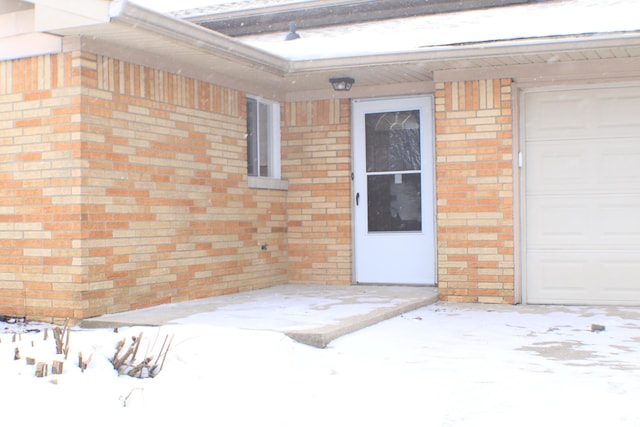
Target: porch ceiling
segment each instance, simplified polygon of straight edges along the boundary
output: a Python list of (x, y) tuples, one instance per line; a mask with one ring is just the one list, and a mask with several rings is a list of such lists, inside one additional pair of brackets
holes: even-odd
[(321, 59), (289, 60), (192, 23), (148, 10), (126, 1), (120, 10), (111, 17), (108, 23), (61, 29), (51, 32), (68, 38), (67, 50), (79, 43), (85, 48), (133, 62), (158, 67), (187, 76), (216, 82), (259, 95), (280, 99), (295, 98), (297, 94), (329, 93), (333, 96), (349, 96), (330, 92), (328, 78), (346, 75), (355, 78), (357, 88), (397, 85), (422, 85), (433, 80), (437, 73), (450, 70), (495, 68), (556, 63), (571, 63), (590, 60), (640, 57), (640, 32), (636, 31), (572, 36), (531, 38), (527, 39), (429, 46), (405, 52), (385, 54), (370, 54)]

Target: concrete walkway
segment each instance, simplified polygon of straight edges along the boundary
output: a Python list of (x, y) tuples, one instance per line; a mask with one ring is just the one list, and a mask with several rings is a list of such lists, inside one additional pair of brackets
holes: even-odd
[(276, 331), (281, 332), (295, 340), (315, 347), (324, 348), (331, 340), (382, 321), (433, 303), (438, 300), (438, 288), (419, 286), (364, 286), (283, 285), (264, 289), (173, 304), (101, 316), (84, 320), (80, 325), (85, 328), (136, 326), (154, 326), (195, 322), (217, 326), (229, 326), (247, 329)]

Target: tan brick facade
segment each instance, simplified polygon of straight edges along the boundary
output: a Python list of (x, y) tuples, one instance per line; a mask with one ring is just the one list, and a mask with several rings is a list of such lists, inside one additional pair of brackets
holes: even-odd
[(0, 265), (0, 311), (4, 314), (14, 315), (39, 314), (46, 316), (74, 317), (74, 310), (82, 308), (80, 293), (82, 282), (81, 247), (77, 244), (82, 236), (81, 222), (82, 214), (79, 202), (81, 183), (81, 115), (80, 57), (76, 53), (24, 59), (0, 63), (0, 161), (2, 165), (0, 184), (0, 255), (3, 261)]
[(0, 265), (0, 313), (46, 319), (76, 318), (268, 286), (287, 282), (286, 192), (247, 188), (245, 94), (187, 78), (86, 53), (74, 53), (3, 62), (0, 68), (0, 111), (2, 180), (0, 214), (0, 250), (5, 261)]
[(282, 135), (283, 175), (289, 182), (288, 202), (289, 264), (290, 281), (295, 283), (350, 284), (352, 279), (351, 210), (351, 179), (350, 100), (326, 100), (322, 101), (288, 103), (283, 110), (283, 131)]
[[(287, 283), (351, 284), (352, 280), (351, 119), (349, 99), (283, 103), (281, 111), (282, 177), (288, 181), (288, 190), (257, 189), (248, 187), (246, 157), (246, 109), (244, 93), (177, 75), (89, 53), (76, 52), (0, 62), (0, 257), (0, 314), (47, 320), (78, 319), (96, 315)], [(435, 96), (438, 252), (438, 278), (442, 298), (451, 301), (514, 302), (511, 84), (508, 79), (438, 84)]]
[(504, 79), (438, 83), (435, 96), (438, 256), (438, 274), (441, 299), (449, 301), (507, 303), (514, 303), (514, 272), (512, 106), (511, 80)]

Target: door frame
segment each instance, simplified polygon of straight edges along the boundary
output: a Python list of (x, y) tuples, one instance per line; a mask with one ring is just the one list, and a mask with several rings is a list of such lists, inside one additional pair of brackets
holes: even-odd
[[(435, 97), (433, 93), (427, 93), (418, 95), (363, 98), (353, 98), (350, 103), (351, 111), (350, 115), (351, 123), (350, 129), (351, 133), (351, 201), (352, 261), (352, 284), (366, 284), (366, 282), (358, 282), (356, 264), (357, 255), (356, 234), (356, 218), (355, 209), (356, 205), (355, 176), (355, 165), (357, 144), (355, 140), (355, 129), (356, 117), (354, 105), (359, 102), (396, 101), (407, 100), (426, 99), (431, 115), (430, 129), (426, 130), (427, 136), (430, 140), (425, 146), (427, 149), (422, 157), (422, 165), (428, 164), (431, 168), (431, 181), (433, 185), (431, 193), (431, 212), (423, 214), (423, 218), (428, 222), (430, 214), (433, 231), (433, 241), (432, 241), (434, 277), (433, 283), (422, 285), (411, 285), (414, 286), (438, 286), (438, 261), (437, 244), (438, 240), (437, 219), (436, 165), (436, 154), (435, 150), (436, 146), (435, 131)], [(376, 283), (376, 285), (384, 285), (384, 283)]]

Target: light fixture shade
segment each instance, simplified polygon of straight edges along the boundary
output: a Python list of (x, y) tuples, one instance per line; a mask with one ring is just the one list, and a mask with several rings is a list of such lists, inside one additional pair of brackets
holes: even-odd
[(339, 78), (330, 78), (329, 80), (332, 86), (335, 91), (349, 91), (355, 81), (353, 78), (347, 77), (341, 77)]

